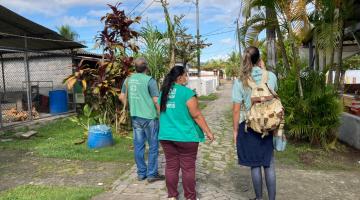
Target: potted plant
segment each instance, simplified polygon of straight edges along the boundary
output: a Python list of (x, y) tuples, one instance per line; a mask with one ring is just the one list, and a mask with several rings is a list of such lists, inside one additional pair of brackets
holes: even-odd
[(76, 142), (75, 144), (81, 144), (87, 141), (87, 144), (89, 148), (99, 148), (113, 145), (115, 143), (114, 142), (110, 126), (106, 125), (106, 118), (102, 115), (98, 115), (94, 114), (93, 109), (87, 104), (86, 104), (83, 109), (83, 115), (74, 117), (71, 117), (70, 120), (75, 123), (84, 128), (83, 136), (81, 141)]

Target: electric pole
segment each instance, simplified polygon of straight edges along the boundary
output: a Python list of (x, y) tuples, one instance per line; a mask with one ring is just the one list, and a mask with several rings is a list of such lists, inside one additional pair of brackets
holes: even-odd
[(240, 29), (239, 22), (240, 18), (238, 18), (236, 22), (237, 24), (237, 36), (239, 48), (239, 58), (240, 60), (239, 67), (243, 66), (242, 65), (242, 55), (241, 46), (240, 33)]
[(200, 76), (201, 71), (200, 66), (201, 62), (200, 64), (200, 38), (199, 17), (199, 0), (196, 0), (196, 4), (195, 2), (196, 8), (196, 19), (197, 35), (197, 63), (198, 75), (200, 78), (201, 74)]

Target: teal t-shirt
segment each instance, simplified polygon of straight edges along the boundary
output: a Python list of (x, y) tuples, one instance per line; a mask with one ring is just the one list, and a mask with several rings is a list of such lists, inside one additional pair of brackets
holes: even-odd
[(157, 112), (156, 107), (150, 94), (148, 88), (148, 84), (151, 79), (153, 79), (149, 76), (141, 73), (135, 73), (129, 77), (127, 81), (128, 85), (128, 98), (130, 110), (130, 115), (133, 117), (140, 117), (146, 119), (156, 119), (157, 117)]
[[(251, 89), (249, 88), (244, 88), (244, 87), (241, 81), (237, 79), (238, 80), (234, 80), (232, 91), (232, 101), (235, 103), (244, 103), (245, 105), (246, 111), (250, 109), (251, 103)], [(269, 71), (268, 76), (268, 81), (267, 83), (269, 87), (270, 88), (276, 92), (278, 88), (277, 83), (277, 79), (276, 75), (272, 72)], [(262, 71), (260, 67), (253, 67), (251, 75), (256, 84), (260, 84), (262, 76)], [(246, 112), (242, 109), (240, 113), (240, 119), (239, 123), (243, 122), (245, 120), (245, 116)]]
[[(175, 83), (169, 93), (166, 111), (160, 113), (160, 121), (159, 140), (165, 140), (181, 142), (204, 142), (205, 138), (202, 130), (193, 119), (190, 113), (186, 104), (188, 100), (189, 100), (196, 95), (194, 91), (184, 86)], [(159, 103), (160, 104), (162, 94), (160, 94)]]

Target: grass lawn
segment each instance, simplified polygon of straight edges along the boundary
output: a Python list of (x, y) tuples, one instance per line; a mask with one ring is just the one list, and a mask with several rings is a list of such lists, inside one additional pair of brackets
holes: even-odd
[(206, 103), (202, 102), (199, 102), (199, 107), (202, 111), (205, 107), (206, 109), (207, 104), (206, 106)]
[(92, 187), (71, 187), (49, 186), (23, 185), (25, 186), (20, 186), (0, 193), (0, 200), (35, 200), (33, 199), (40, 200), (86, 200), (104, 191), (102, 188)]
[[(132, 145), (132, 137), (121, 137), (113, 133), (116, 144), (112, 146), (94, 150), (88, 149), (86, 143), (79, 145), (74, 145), (75, 142), (82, 138), (83, 129), (69, 120), (67, 119), (61, 119), (49, 123), (36, 129), (39, 133), (37, 135), (27, 140), (16, 140), (9, 142), (0, 142), (0, 149), (9, 149), (26, 151), (35, 153), (33, 155), (39, 156), (55, 158), (79, 160), (106, 161), (117, 161), (129, 163), (133, 164), (133, 155), (131, 147)], [(15, 132), (7, 132), (1, 137), (10, 137)]]
[(212, 93), (212, 94), (206, 96), (202, 96), (198, 97), (199, 103), (199, 108), (202, 110), (206, 108), (207, 107), (207, 103), (211, 101), (213, 101), (219, 98), (218, 97), (216, 94)]
[(198, 99), (200, 101), (213, 101), (217, 99), (218, 97), (215, 93), (211, 93), (213, 94), (210, 94), (206, 96), (199, 96)]
[(276, 152), (276, 158), (278, 163), (296, 167), (302, 169), (325, 170), (356, 170), (360, 171), (360, 166), (359, 161), (360, 155), (360, 151), (344, 145), (339, 143), (338, 145), (338, 150), (334, 151), (327, 151), (319, 147), (314, 147), (309, 144), (305, 143), (299, 143), (289, 142), (284, 152)]
[[(278, 166), (288, 167), (292, 167), (300, 169), (319, 170), (353, 170), (360, 171), (360, 150), (357, 150), (340, 143), (341, 142), (337, 143), (337, 151), (333, 150), (327, 151), (322, 148), (312, 146), (308, 143), (302, 142), (296, 143), (289, 140), (285, 152), (275, 152), (276, 164)], [(228, 122), (227, 126), (232, 126), (232, 110), (226, 113), (227, 122)]]

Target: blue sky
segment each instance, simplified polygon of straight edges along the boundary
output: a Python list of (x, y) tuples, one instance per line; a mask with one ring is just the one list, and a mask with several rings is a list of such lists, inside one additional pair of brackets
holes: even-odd
[[(48, 28), (55, 30), (59, 26), (65, 24), (70, 25), (80, 36), (80, 40), (86, 41), (87, 50), (96, 52), (93, 39), (102, 26), (100, 19), (108, 10), (106, 3), (115, 4), (118, 0), (0, 0), (0, 4), (25, 17)], [(239, 14), (241, 0), (200, 0), (200, 31), (201, 35), (214, 34), (230, 31), (232, 32), (215, 35), (207, 36), (207, 41), (213, 45), (203, 50), (201, 58), (202, 62), (212, 59), (224, 58), (232, 51), (236, 48), (235, 25), (234, 23)], [(143, 1), (134, 11), (135, 16), (142, 13), (142, 21), (140, 25), (137, 29), (148, 21), (155, 25), (161, 30), (167, 29), (161, 4), (157, 2), (152, 3), (153, 0), (123, 0), (122, 8), (129, 13), (139, 2)], [(170, 14), (175, 15), (185, 14), (184, 23), (189, 29), (188, 33), (195, 34), (196, 29), (195, 18), (195, 4), (181, 0), (168, 0)]]

